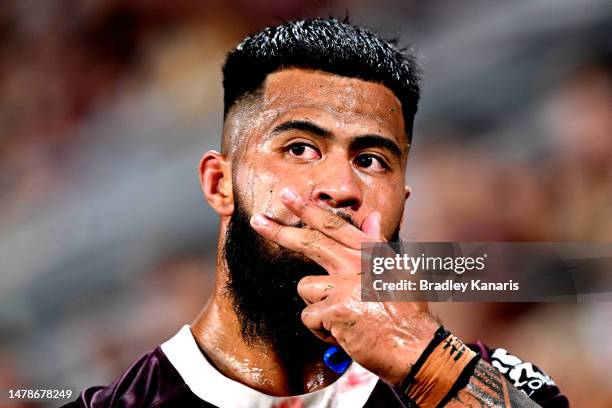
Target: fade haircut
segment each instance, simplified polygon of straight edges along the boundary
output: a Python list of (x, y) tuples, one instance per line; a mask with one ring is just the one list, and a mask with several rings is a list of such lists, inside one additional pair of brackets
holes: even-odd
[[(293, 21), (272, 27), (268, 27), (257, 33), (247, 37), (227, 56), (223, 69), (224, 105), (224, 122), (233, 106), (242, 102), (253, 102), (260, 94), (260, 89), (268, 74), (286, 68), (293, 67), (324, 71), (342, 76), (351, 77), (383, 84), (393, 92), (401, 103), (407, 136), (410, 141), (420, 93), (420, 79), (419, 70), (415, 56), (404, 49), (398, 49), (396, 40), (384, 40), (365, 28), (350, 24), (348, 20), (340, 21), (334, 18), (317, 19)], [(227, 154), (231, 137), (224, 132), (222, 144), (222, 152)]]

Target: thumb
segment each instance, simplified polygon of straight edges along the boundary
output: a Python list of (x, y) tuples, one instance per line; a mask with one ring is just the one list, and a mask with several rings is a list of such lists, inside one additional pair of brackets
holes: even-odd
[(364, 233), (376, 239), (380, 239), (381, 235), (381, 216), (378, 211), (374, 211), (367, 215), (362, 224), (361, 228)]

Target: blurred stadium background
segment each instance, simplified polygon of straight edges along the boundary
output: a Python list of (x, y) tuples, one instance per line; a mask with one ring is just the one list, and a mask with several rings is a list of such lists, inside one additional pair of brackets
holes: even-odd
[[(217, 218), (201, 198), (196, 169), (202, 152), (218, 147), (222, 115), (220, 65), (226, 52), (245, 34), (269, 24), (296, 17), (349, 13), (353, 21), (413, 45), (424, 65), (424, 91), (407, 175), (414, 192), (408, 203), (402, 236), (408, 240), (463, 241), (611, 241), (612, 233), (612, 7), (607, 0), (426, 1), (196, 0), (167, 1), (161, 0), (3, 1), (0, 17), (0, 389), (15, 386), (83, 386), (109, 383), (141, 354), (171, 336), (183, 323), (190, 322), (204, 303), (212, 286)], [(454, 332), (467, 340), (479, 338), (539, 364), (554, 377), (576, 407), (611, 407), (612, 303), (541, 304), (448, 304), (431, 306)]]

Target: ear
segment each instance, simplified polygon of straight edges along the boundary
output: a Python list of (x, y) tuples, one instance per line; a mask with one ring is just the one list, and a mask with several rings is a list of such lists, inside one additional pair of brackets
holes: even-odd
[[(407, 201), (407, 200), (411, 194), (411, 187), (407, 185), (404, 186), (405, 192), (405, 199), (403, 200)], [(404, 220), (405, 210), (404, 211), (403, 209), (402, 214), (400, 221), (400, 226), (403, 225)], [(405, 207), (405, 202), (404, 204), (404, 209)]]
[(404, 186), (405, 192), (405, 202), (408, 199), (411, 194), (411, 187), (407, 185)]
[(226, 216), (232, 215), (234, 208), (233, 194), (231, 172), (231, 165), (226, 157), (215, 151), (212, 150), (205, 153), (200, 161), (199, 170), (199, 175), (201, 186), (204, 196), (210, 205), (219, 215)]

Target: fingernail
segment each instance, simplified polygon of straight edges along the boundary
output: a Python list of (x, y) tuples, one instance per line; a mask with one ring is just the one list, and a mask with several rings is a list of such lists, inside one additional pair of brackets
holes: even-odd
[(380, 226), (381, 220), (381, 216), (380, 212), (376, 211), (374, 216), (375, 216), (376, 223)]
[(290, 188), (285, 188), (281, 190), (280, 195), (281, 199), (291, 202), (296, 200), (297, 196), (297, 194)]
[(256, 225), (257, 226), (264, 226), (268, 225), (269, 220), (262, 214), (257, 214), (252, 217), (252, 224)]

